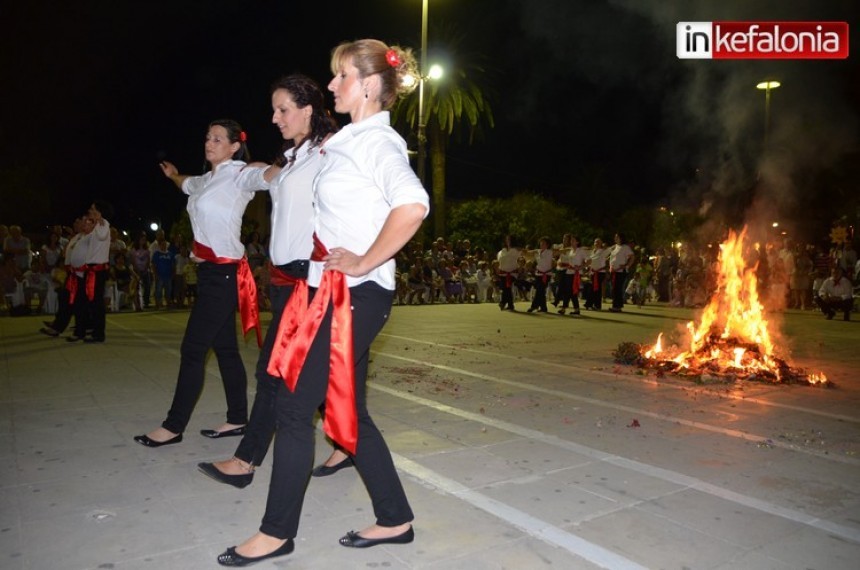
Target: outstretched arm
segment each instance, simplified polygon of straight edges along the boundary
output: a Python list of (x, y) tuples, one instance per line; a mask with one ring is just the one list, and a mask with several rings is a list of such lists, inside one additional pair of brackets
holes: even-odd
[(179, 174), (178, 170), (175, 165), (168, 161), (164, 161), (158, 164), (166, 177), (172, 180), (177, 187), (181, 189), (183, 181), (189, 176)]

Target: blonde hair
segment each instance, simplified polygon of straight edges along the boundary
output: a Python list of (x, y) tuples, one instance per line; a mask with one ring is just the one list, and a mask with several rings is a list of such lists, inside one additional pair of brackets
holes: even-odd
[(359, 76), (362, 79), (378, 74), (380, 78), (380, 91), (379, 98), (383, 109), (390, 109), (399, 98), (413, 91), (419, 81), (405, 82), (404, 78), (411, 75), (414, 79), (419, 77), (417, 63), (411, 49), (398, 46), (389, 46), (380, 40), (372, 39), (362, 39), (349, 42), (343, 42), (333, 49), (331, 60), (331, 70), (336, 75), (345, 64), (350, 63), (358, 70)]

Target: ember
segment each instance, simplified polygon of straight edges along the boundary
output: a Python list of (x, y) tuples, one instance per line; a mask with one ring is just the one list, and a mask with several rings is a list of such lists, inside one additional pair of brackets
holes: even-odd
[[(689, 334), (689, 347), (664, 348), (662, 332), (652, 347), (640, 347), (640, 358), (630, 358), (630, 346), (624, 349), (625, 361), (636, 364), (644, 368), (700, 378), (720, 378), (726, 380), (754, 380), (777, 383), (803, 383), (811, 385), (832, 385), (823, 373), (809, 374), (804, 370), (792, 367), (775, 353), (768, 322), (764, 317), (764, 309), (758, 295), (755, 267), (746, 267), (744, 245), (747, 232), (745, 228), (738, 234), (730, 230), (728, 238), (720, 247), (719, 266), (716, 289), (701, 315), (698, 324), (689, 321), (686, 327)], [(616, 358), (622, 353), (620, 346)]]

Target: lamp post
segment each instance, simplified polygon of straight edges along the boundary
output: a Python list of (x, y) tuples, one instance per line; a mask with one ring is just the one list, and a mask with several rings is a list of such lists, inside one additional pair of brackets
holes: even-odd
[(778, 88), (781, 84), (777, 81), (765, 81), (757, 84), (755, 88), (765, 91), (765, 116), (764, 139), (764, 152), (767, 153), (770, 117), (770, 110), (771, 90)]
[(425, 186), (426, 172), (426, 128), (424, 108), (424, 85), (427, 72), (426, 66), (427, 48), (428, 8), (429, 0), (422, 0), (421, 54), (420, 58), (419, 83), (418, 120), (418, 142), (417, 173), (422, 186)]

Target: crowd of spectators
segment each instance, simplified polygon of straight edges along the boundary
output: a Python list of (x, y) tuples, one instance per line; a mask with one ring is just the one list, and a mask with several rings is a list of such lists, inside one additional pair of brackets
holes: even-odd
[[(653, 253), (631, 243), (634, 255), (624, 279), (605, 278), (597, 288), (593, 280), (598, 269), (609, 275), (608, 267), (591, 267), (594, 260), (607, 264), (614, 245), (604, 246), (601, 239), (574, 241), (585, 245), (577, 256), (561, 237), (552, 246), (553, 268), (546, 286), (546, 300), (557, 307), (568, 291), (559, 289), (571, 269), (564, 267), (567, 257), (586, 260), (577, 269), (577, 294), (585, 300), (585, 309), (599, 309), (590, 297), (611, 300), (613, 287), (623, 287), (623, 301), (640, 306), (648, 302), (662, 302), (671, 306), (698, 308), (706, 305), (717, 285), (718, 246), (699, 247), (686, 243), (678, 247), (657, 248)], [(151, 242), (144, 231), (130, 238), (111, 227), (111, 267), (107, 301), (112, 311), (127, 308), (135, 310), (182, 308), (193, 303), (196, 295), (196, 267), (181, 233), (168, 237), (159, 229)], [(415, 240), (398, 253), (396, 305), (451, 303), (499, 303), (501, 286), (497, 252), (473, 246), (468, 239), (448, 241), (440, 236), (427, 247)], [(860, 261), (851, 241), (833, 248), (784, 240), (780, 243), (768, 243), (751, 251), (748, 266), (755, 266), (760, 296), (768, 310), (781, 310), (787, 308), (805, 310), (820, 308), (819, 292), (835, 266), (855, 286), (860, 280)], [(0, 226), (3, 247), (0, 280), (8, 309), (24, 304), (26, 310), (52, 312), (52, 292), (64, 282), (63, 250), (74, 230), (53, 225), (40, 244), (33, 244), (18, 225)], [(539, 248), (521, 247), (516, 270), (511, 276), (514, 301), (532, 302), (536, 279), (547, 279), (536, 271)], [(245, 236), (248, 259), (258, 286), (260, 309), (268, 310), (269, 267), (266, 243), (256, 230)]]

